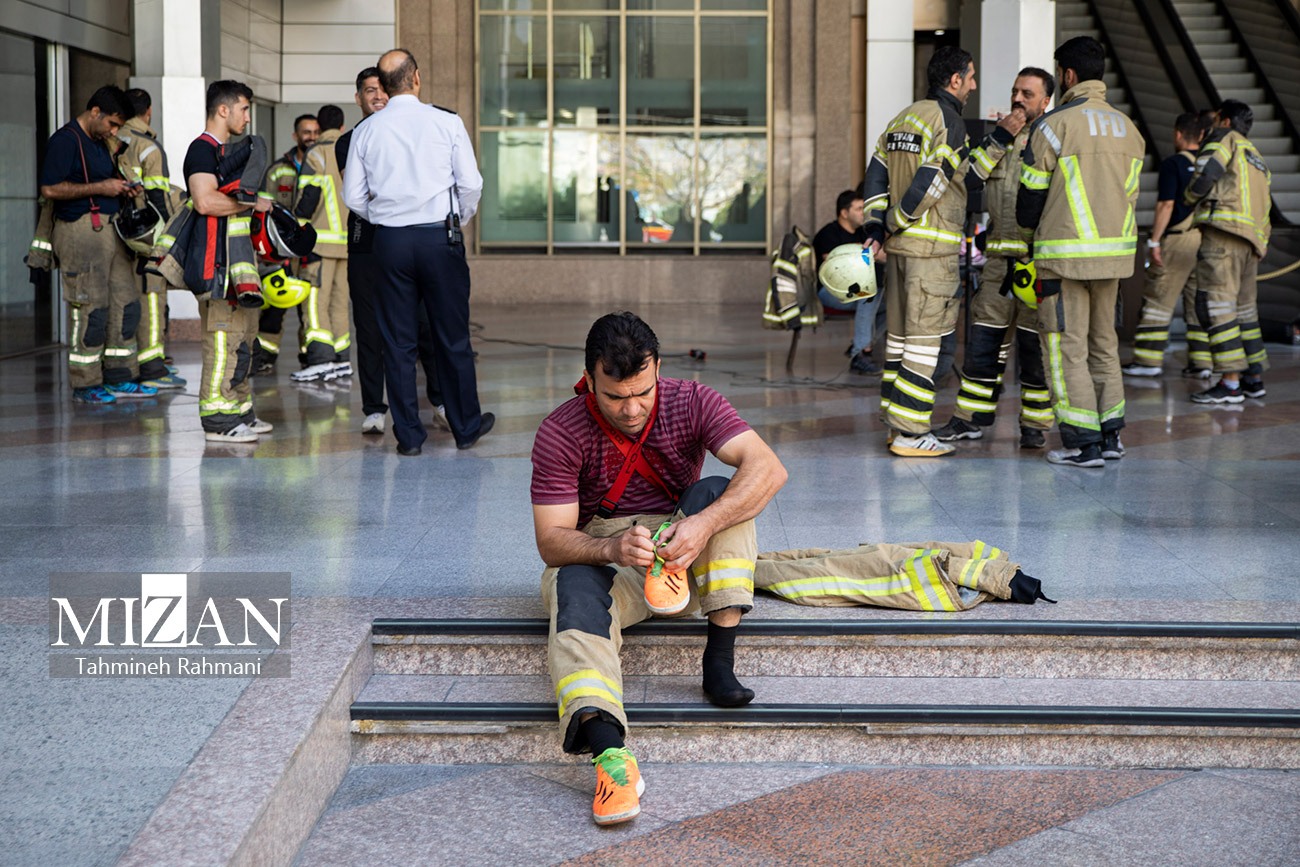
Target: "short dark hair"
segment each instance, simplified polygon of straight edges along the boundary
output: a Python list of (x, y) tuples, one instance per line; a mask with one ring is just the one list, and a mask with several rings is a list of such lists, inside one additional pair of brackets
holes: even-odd
[(378, 73), (381, 85), (388, 94), (412, 89), (414, 85), (414, 75), (418, 68), (418, 64), (410, 51), (404, 48), (392, 49), (405, 55), (405, 60), (393, 70), (386, 72), (380, 69)]
[(634, 313), (625, 311), (604, 315), (594, 323), (588, 333), (585, 346), (585, 370), (594, 377), (597, 363), (607, 375), (621, 382), (636, 375), (645, 365), (648, 360), (656, 362), (659, 358), (659, 341), (652, 329)]
[(321, 107), (317, 115), (317, 119), (322, 131), (342, 129), (344, 123), (344, 111), (339, 107), (333, 104), (329, 104)]
[(378, 67), (370, 66), (360, 71), (356, 78), (356, 89), (357, 93), (361, 92), (364, 86), (364, 82), (370, 78), (380, 78), (382, 87), (382, 77)]
[(133, 110), (133, 116), (141, 116), (151, 108), (152, 101), (150, 95), (146, 90), (139, 88), (133, 88), (125, 91), (125, 96)]
[(837, 197), (836, 204), (836, 215), (850, 207), (854, 201), (863, 198), (857, 190), (850, 189), (842, 191)]
[(208, 117), (214, 117), (220, 105), (234, 105), (242, 97), (252, 102), (254, 92), (243, 82), (231, 80), (218, 80), (209, 85), (206, 92), (206, 111)]
[(304, 121), (317, 121), (317, 117), (312, 114), (309, 113), (300, 115), (294, 119), (293, 126), (293, 131), (296, 133), (300, 124)]
[(1054, 96), (1056, 87), (1055, 77), (1050, 73), (1043, 69), (1036, 67), (1030, 66), (1024, 68), (1017, 73), (1017, 78), (1029, 76), (1037, 77), (1042, 81), (1045, 91), (1046, 97), (1050, 99)]
[(1242, 135), (1248, 135), (1253, 125), (1253, 112), (1249, 105), (1239, 100), (1233, 99), (1223, 100), (1216, 113), (1220, 119), (1229, 121), (1233, 130)]
[(932, 90), (942, 90), (947, 87), (952, 75), (959, 75), (964, 79), (973, 60), (971, 53), (957, 46), (947, 44), (937, 49), (927, 65), (928, 86)]
[(1055, 51), (1054, 58), (1062, 71), (1069, 69), (1074, 70), (1079, 82), (1103, 79), (1105, 68), (1105, 51), (1100, 42), (1091, 36), (1081, 35), (1066, 41)]
[(1194, 143), (1200, 141), (1207, 127), (1205, 118), (1198, 112), (1187, 112), (1177, 116), (1173, 128), (1186, 139)]
[(86, 110), (98, 109), (102, 115), (120, 115), (124, 121), (134, 117), (135, 113), (132, 109), (131, 104), (122, 90), (114, 85), (106, 85), (99, 88), (91, 95), (86, 104)]

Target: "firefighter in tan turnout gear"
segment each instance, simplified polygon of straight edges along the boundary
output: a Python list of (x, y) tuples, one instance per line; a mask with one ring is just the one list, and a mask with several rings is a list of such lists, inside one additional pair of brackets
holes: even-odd
[[(969, 315), (974, 322), (960, 375), (961, 382), (954, 418), (933, 433), (940, 442), (982, 438), (984, 428), (993, 424), (1011, 347), (1016, 346), (1020, 384), (1020, 447), (1041, 449), (1045, 444), (1045, 434), (1054, 420), (1045, 377), (1035, 309), (1016, 297), (1012, 290), (1016, 261), (1028, 257), (1028, 245), (1020, 236), (1015, 214), (1021, 167), (1021, 154), (1031, 131), (1026, 126), (992, 172), (986, 186), (986, 201), (990, 219), (986, 248), (987, 260), (978, 292), (972, 300)], [(1012, 87), (1012, 106), (1023, 111), (1027, 122), (1036, 121), (1049, 107), (1055, 88), (1055, 78), (1045, 70), (1029, 67), (1020, 71)]]
[(1202, 147), (1194, 175), (1186, 191), (1186, 203), (1195, 205), (1194, 223), (1202, 230), (1197, 271), (1197, 316), (1207, 327), (1214, 371), (1222, 376), (1216, 385), (1191, 397), (1194, 402), (1210, 404), (1241, 403), (1245, 397), (1257, 398), (1266, 395), (1262, 375), (1267, 365), (1256, 303), (1258, 263), (1267, 251), (1270, 236), (1271, 174), (1254, 144), (1247, 137), (1253, 124), (1253, 111), (1243, 102), (1227, 99), (1217, 111), (1215, 125)]
[(889, 450), (899, 456), (930, 457), (951, 453), (953, 446), (938, 441), (930, 431), (935, 394), (934, 374), (943, 336), (954, 332), (960, 304), (958, 256), (966, 216), (968, 188), (978, 191), (1025, 123), (1024, 110), (1014, 110), (973, 150), (960, 115), (968, 97), (977, 87), (970, 53), (950, 45), (937, 50), (928, 66), (929, 96), (900, 112), (881, 137), (863, 183), (868, 238), (888, 252), (886, 300), (887, 318), (886, 362), (882, 379), (881, 412), (890, 429)]
[[(295, 118), (293, 137), (295, 145), (268, 166), (262, 189), (271, 195), (276, 203), (291, 211), (295, 206), (298, 193), (298, 180), (308, 152), (315, 144), (320, 134), (318, 120), (314, 115), (304, 114)], [(271, 375), (282, 348), (283, 323), (287, 310), (275, 307), (269, 307), (262, 311), (259, 320), (258, 344), (253, 365), (254, 375)], [(294, 353), (301, 353), (305, 334), (302, 311), (300, 309), (298, 339)], [(298, 267), (294, 265), (294, 277)]]
[[(118, 158), (119, 169), (126, 178), (137, 185), (134, 205), (153, 208), (164, 227), (184, 204), (184, 191), (172, 184), (166, 154), (155, 132), (151, 129), (152, 101), (148, 91), (136, 88), (125, 92), (135, 114), (122, 128), (118, 136), (125, 145)], [(171, 372), (164, 361), (167, 301), (165, 281), (159, 276), (145, 273), (143, 266), (147, 259), (147, 253), (136, 256), (137, 283), (140, 288), (141, 317), (137, 333), (140, 383), (160, 389), (184, 389), (187, 384), (186, 380)], [(152, 236), (146, 243), (152, 247)]]
[(330, 380), (353, 373), (347, 352), (351, 344), (349, 294), (347, 275), (347, 228), (350, 211), (342, 199), (342, 179), (335, 152), (335, 144), (343, 132), (344, 113), (337, 105), (326, 105), (316, 114), (321, 131), (315, 145), (308, 151), (298, 178), (298, 193), (294, 208), (294, 215), (313, 224), (318, 234), (314, 251), (299, 269), (298, 276), (312, 284), (311, 294), (301, 308), (306, 330), (304, 343), (306, 356), (304, 367), (290, 375), (294, 381)]
[(1049, 374), (1049, 383), (1063, 448), (1048, 452), (1049, 463), (1085, 467), (1102, 467), (1107, 459), (1119, 459), (1125, 453), (1118, 434), (1124, 425), (1125, 404), (1114, 317), (1119, 280), (1133, 274), (1137, 239), (1135, 208), (1146, 144), (1133, 121), (1105, 101), (1104, 50), (1094, 38), (1082, 36), (1067, 41), (1056, 50), (1057, 76), (1064, 93), (1057, 108), (1034, 123), (1024, 155), (1016, 215), (1036, 264), (1040, 289), (1039, 323)]

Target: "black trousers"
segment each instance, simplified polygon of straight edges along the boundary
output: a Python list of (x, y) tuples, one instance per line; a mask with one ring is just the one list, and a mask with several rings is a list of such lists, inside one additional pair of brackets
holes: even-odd
[(418, 307), (425, 307), (433, 334), (438, 382), (449, 424), (458, 445), (472, 440), (478, 435), (482, 421), (469, 328), (470, 277), (463, 244), (450, 244), (442, 226), (376, 227), (373, 246), (377, 276), (379, 323), (384, 342), (385, 375), (394, 433), (400, 446), (410, 449), (423, 444), (428, 436), (418, 416), (415, 367), (418, 351)]
[[(384, 342), (379, 323), (376, 295), (378, 291), (377, 264), (372, 252), (349, 251), (347, 269), (353, 316), (353, 339), (357, 356), (356, 374), (360, 382), (363, 412), (367, 415), (387, 413), (389, 407), (385, 402), (385, 368), (383, 350)], [(419, 361), (425, 373), (427, 398), (434, 407), (444, 404), (438, 382), (433, 335), (424, 306), (419, 304), (417, 348)]]

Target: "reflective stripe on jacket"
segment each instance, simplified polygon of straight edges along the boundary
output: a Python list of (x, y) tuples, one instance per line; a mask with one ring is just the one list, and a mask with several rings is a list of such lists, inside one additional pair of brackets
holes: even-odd
[(1043, 268), (1060, 277), (1078, 280), (1125, 278), (1134, 272), (1137, 241), (1136, 204), (1146, 143), (1132, 120), (1105, 101), (1106, 87), (1101, 81), (1091, 80), (1078, 84), (1063, 96), (1061, 105), (1034, 123), (1023, 156), (1016, 217), (1025, 239), (1033, 239), (1033, 256), (1041, 272)]
[[(311, 214), (307, 218), (317, 231), (317, 244), (314, 252), (318, 255), (331, 258), (346, 258), (347, 222), (350, 211), (342, 199), (342, 180), (335, 152), (335, 143), (343, 132), (336, 129), (322, 132), (317, 142), (307, 153), (302, 170), (298, 177), (298, 200), (311, 187), (319, 188), (319, 197)], [(300, 218), (306, 215), (303, 210), (297, 209)]]
[(1271, 174), (1254, 143), (1233, 129), (1213, 130), (1198, 155), (1196, 171), (1185, 193), (1187, 203), (1196, 206), (1193, 221), (1196, 226), (1209, 226), (1241, 238), (1252, 244), (1261, 258), (1266, 254), (1271, 231), (1270, 213), (1271, 203)]

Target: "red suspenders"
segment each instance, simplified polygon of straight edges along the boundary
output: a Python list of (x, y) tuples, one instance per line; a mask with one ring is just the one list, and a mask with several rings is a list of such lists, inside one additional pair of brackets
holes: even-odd
[(587, 408), (609, 440), (615, 445), (624, 456), (624, 460), (613, 485), (601, 501), (596, 511), (598, 517), (607, 518), (612, 515), (633, 475), (638, 473), (661, 490), (675, 503), (679, 495), (674, 493), (655, 470), (643, 454), (643, 447), (656, 420), (659, 406), (659, 397), (657, 389), (654, 405), (646, 424), (637, 440), (633, 442), (613, 427), (600, 411), (594, 394), (584, 388), (586, 382), (580, 382), (579, 388), (586, 391), (585, 397)]

